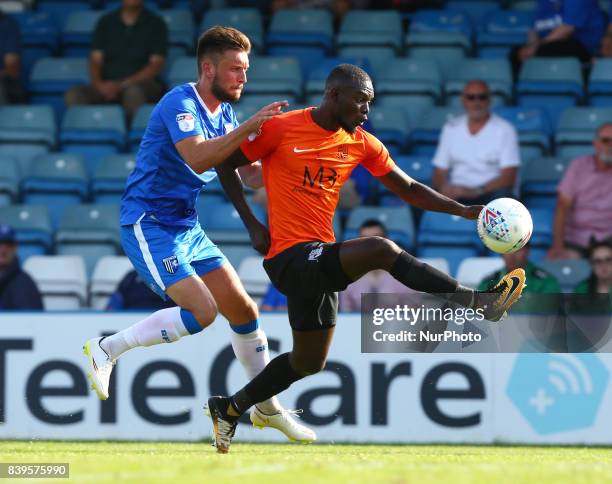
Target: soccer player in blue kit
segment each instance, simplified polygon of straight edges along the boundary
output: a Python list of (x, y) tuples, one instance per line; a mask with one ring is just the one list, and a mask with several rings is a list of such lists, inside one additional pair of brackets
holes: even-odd
[[(234, 269), (219, 249), (204, 233), (199, 223), (195, 207), (199, 191), (217, 175), (214, 168), (226, 159), (252, 133), (257, 133), (263, 122), (278, 114), (288, 102), (280, 101), (265, 106), (240, 126), (229, 102), (239, 100), (245, 81), (251, 42), (244, 34), (234, 28), (215, 26), (202, 34), (197, 45), (198, 82), (177, 86), (162, 98), (152, 113), (138, 152), (136, 167), (130, 176), (122, 199), (120, 217), (122, 246), (142, 279), (162, 298), (170, 297), (179, 306), (158, 311), (112, 336), (92, 338), (85, 343), (84, 352), (88, 361), (88, 375), (93, 388), (101, 399), (108, 399), (110, 375), (117, 358), (132, 348), (173, 342), (185, 336), (197, 333), (212, 323), (220, 311), (230, 323), (232, 348), (250, 380), (270, 362), (265, 332), (259, 327), (257, 306), (244, 289)], [(276, 396), (252, 408), (251, 420), (255, 426), (277, 428), (293, 441), (310, 442), (316, 439), (315, 432), (294, 420), (292, 412), (281, 408)], [(267, 229), (254, 217), (246, 223), (254, 247), (265, 254), (270, 244)], [(244, 182), (253, 186), (262, 186), (261, 166), (255, 166), (239, 172)]]

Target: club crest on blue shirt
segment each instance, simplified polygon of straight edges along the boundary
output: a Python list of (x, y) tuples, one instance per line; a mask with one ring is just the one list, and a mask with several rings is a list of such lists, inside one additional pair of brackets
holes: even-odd
[(184, 132), (188, 132), (193, 130), (195, 126), (195, 121), (194, 116), (190, 113), (181, 113), (176, 116), (176, 119), (179, 129)]
[(163, 259), (163, 263), (165, 268), (168, 273), (173, 274), (175, 273), (179, 265), (178, 259), (176, 255), (174, 255)]

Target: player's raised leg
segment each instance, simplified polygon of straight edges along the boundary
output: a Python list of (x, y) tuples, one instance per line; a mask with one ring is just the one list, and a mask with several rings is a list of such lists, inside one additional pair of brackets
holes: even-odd
[[(259, 316), (257, 306), (247, 293), (233, 267), (228, 262), (219, 268), (201, 277), (203, 281), (211, 292), (217, 304), (219, 311), (230, 322), (231, 334), (231, 343), (237, 358), (243, 367), (249, 380), (255, 378), (266, 366), (270, 361), (267, 338), (259, 323)], [(259, 428), (268, 427), (276, 428), (287, 436), (288, 440), (306, 443), (316, 440), (316, 434), (310, 429), (299, 423), (292, 417), (291, 412), (281, 406), (276, 397), (272, 395), (253, 406), (250, 417), (254, 425)]]

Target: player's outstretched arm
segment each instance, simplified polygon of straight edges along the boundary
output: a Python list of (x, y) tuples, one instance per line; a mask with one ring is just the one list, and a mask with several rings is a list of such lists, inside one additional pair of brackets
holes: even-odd
[(180, 141), (175, 145), (181, 156), (190, 167), (197, 173), (202, 173), (217, 166), (230, 156), (251, 133), (257, 133), (264, 122), (281, 113), (282, 108), (288, 105), (287, 101), (277, 101), (262, 108), (250, 118), (228, 134), (216, 138), (206, 139), (202, 136), (191, 136)]
[(444, 212), (470, 219), (477, 219), (479, 214), (484, 206), (478, 205), (466, 206), (445, 196), (431, 188), (416, 181), (410, 177), (397, 166), (392, 171), (385, 175), (378, 178), (387, 188), (407, 203), (419, 208), (432, 211)]
[(244, 166), (251, 163), (242, 153), (241, 149), (237, 149), (235, 153), (225, 162), (217, 166), (216, 170), (224, 190), (239, 214), (249, 233), (253, 247), (259, 252), (265, 255), (268, 251), (270, 246), (270, 237), (267, 228), (256, 218), (246, 200), (243, 189), (241, 180), (236, 171), (236, 167)]

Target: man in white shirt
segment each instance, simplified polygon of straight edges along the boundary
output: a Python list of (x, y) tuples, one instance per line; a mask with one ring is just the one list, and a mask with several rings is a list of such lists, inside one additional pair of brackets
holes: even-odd
[(485, 204), (496, 198), (511, 196), (516, 180), (520, 159), (517, 132), (511, 124), (490, 111), (490, 92), (486, 82), (479, 80), (473, 80), (466, 83), (462, 94), (464, 107), (466, 114), (449, 121), (444, 126), (433, 161), (434, 168), (433, 187), (443, 194), (464, 204)]

